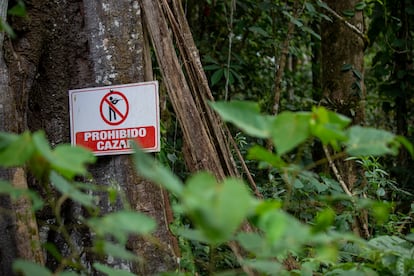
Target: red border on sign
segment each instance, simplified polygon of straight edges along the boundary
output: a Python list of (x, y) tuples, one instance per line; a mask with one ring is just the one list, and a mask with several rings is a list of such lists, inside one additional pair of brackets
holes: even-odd
[[(100, 103), (100, 110), (101, 118), (108, 124), (113, 126), (118, 125), (119, 125), (125, 121), (128, 115), (129, 111), (129, 103), (125, 95), (118, 91), (111, 91), (105, 95), (102, 99)], [(114, 94), (119, 96), (125, 101), (126, 105), (126, 109), (125, 114), (118, 110), (114, 104), (107, 99), (107, 97), (112, 94)], [(121, 120), (115, 122), (111, 122), (111, 121), (107, 119), (103, 112), (103, 107), (104, 103), (108, 104), (108, 105), (117, 115), (121, 117)]]

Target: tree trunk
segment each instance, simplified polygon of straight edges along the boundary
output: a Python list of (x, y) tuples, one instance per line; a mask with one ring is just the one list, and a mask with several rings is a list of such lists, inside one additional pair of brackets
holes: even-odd
[[(353, 119), (353, 124), (360, 124), (364, 122), (364, 102), (365, 98), (364, 93), (363, 80), (357, 74), (363, 74), (364, 41), (357, 35), (343, 22), (334, 17), (332, 22), (324, 21), (321, 27), (322, 47), (322, 71), (323, 76), (322, 83), (323, 95), (328, 102), (330, 107), (343, 114)], [(339, 14), (347, 10), (353, 10), (355, 6), (359, 1), (358, 0), (338, 1), (330, 0), (325, 2), (335, 11)], [(356, 11), (354, 16), (348, 21), (362, 32), (364, 27), (362, 12)]]
[[(401, 135), (407, 137), (409, 133), (409, 128), (407, 119), (408, 109), (407, 105), (410, 101), (409, 95), (412, 88), (411, 82), (412, 83), (410, 74), (408, 74), (412, 69), (412, 58), (409, 53), (412, 53), (412, 46), (409, 40), (411, 36), (409, 17), (406, 11), (406, 1), (395, 1), (395, 2), (391, 9), (391, 17), (399, 18), (401, 26), (396, 35), (396, 39), (405, 42), (403, 47), (397, 47), (394, 54), (393, 74), (392, 79), (397, 81), (399, 85), (399, 92), (395, 97), (395, 117), (396, 131), (397, 135)], [(410, 157), (408, 152), (404, 149), (399, 152), (397, 161), (397, 165), (403, 168), (409, 167)], [(399, 183), (404, 184), (406, 178), (405, 174), (403, 177), (399, 177)]]
[(175, 53), (171, 30), (170, 32), (160, 4), (156, 1), (142, 0), (140, 2), (144, 10), (145, 22), (150, 34), (155, 50), (167, 90), (182, 129), (187, 146), (190, 150), (186, 151), (186, 157), (187, 164), (194, 168), (194, 170), (207, 170), (215, 174), (218, 179), (223, 179), (225, 174), (210, 135), (200, 115), (200, 111), (197, 107), (183, 72), (178, 58)]
[[(362, 77), (364, 41), (358, 36), (346, 25), (335, 17), (332, 22), (324, 21), (321, 27), (322, 47), (322, 83), (323, 95), (331, 109), (352, 118), (354, 124), (364, 124), (364, 106), (365, 94)], [(359, 0), (337, 1), (331, 0), (326, 2), (331, 8), (339, 14), (346, 10), (352, 10)], [(351, 166), (342, 166), (342, 174), (351, 191), (357, 179), (354, 166), (347, 162)], [(363, 16), (362, 12), (356, 12), (354, 16), (348, 21), (363, 32)]]
[[(12, 270), (11, 265), (13, 260), (17, 255), (17, 250), (14, 238), (14, 218), (10, 212), (12, 205), (9, 197), (5, 196), (0, 196), (0, 257), (0, 275), (12, 275)], [(0, 107), (0, 130), (5, 131), (7, 126), (6, 125), (10, 117), (9, 115), (11, 110), (10, 99), (10, 94), (8, 82), (9, 78), (8, 77), (7, 67), (4, 61), (3, 54), (4, 33), (0, 31)], [(0, 1), (0, 18), (5, 18), (7, 13), (8, 1)], [(0, 170), (0, 178), (10, 180), (9, 172), (6, 170)]]
[[(353, 0), (341, 1), (329, 0), (325, 1), (337, 16), (333, 17), (333, 22), (323, 21), (321, 26), (322, 50), (322, 94), (329, 108), (346, 116), (352, 119), (353, 124), (363, 124), (365, 117), (364, 108), (365, 94), (365, 90), (362, 77), (363, 75), (364, 47), (365, 41), (351, 27), (355, 27), (359, 32), (364, 33), (363, 12), (353, 10), (359, 0)], [(349, 190), (352, 191), (358, 180), (362, 175), (353, 161), (343, 162), (343, 159), (338, 165), (340, 173)], [(366, 221), (360, 225), (355, 225), (354, 230), (364, 236), (369, 236), (366, 226)], [(348, 19), (341, 17), (343, 11), (351, 10), (355, 11), (355, 15)]]
[[(41, 249), (37, 223), (33, 213), (31, 203), (29, 199), (24, 197), (12, 202), (7, 196), (0, 196), (0, 228), (1, 232), (0, 239), (0, 271), (2, 275), (12, 275), (11, 263), (17, 257), (43, 264), (44, 262), (43, 253)], [(6, 47), (10, 44), (8, 39), (6, 44), (4, 33), (0, 33), (0, 131), (15, 132), (22, 132), (25, 128), (25, 116), (23, 107), (26, 103), (24, 99), (27, 84), (31, 84), (33, 80), (33, 75), (24, 74), (25, 69), (32, 68), (32, 62), (25, 57), (16, 56), (17, 63), (15, 67), (16, 71), (9, 70), (7, 63), (7, 55), (17, 54)], [(0, 179), (7, 180), (16, 188), (23, 189), (27, 189), (28, 185), (24, 168), (13, 168), (9, 169), (0, 169)], [(0, 2), (0, 18), (5, 19), (8, 6), (6, 1)], [(17, 86), (13, 86), (13, 80), (20, 80)], [(11, 77), (13, 73), (16, 73), (16, 78)]]
[[(10, 99), (4, 107), (12, 110), (0, 110), (6, 121), (14, 123), (17, 127), (5, 130), (19, 132), (25, 129), (35, 130), (43, 129), (52, 145), (69, 142), (69, 123), (68, 90), (73, 89), (144, 81), (144, 42), (141, 21), (141, 11), (137, 1), (98, 1), (94, 0), (82, 1), (78, 0), (50, 2), (43, 0), (34, 0), (27, 3), (28, 19), (16, 18), (11, 23), (19, 38), (6, 44), (4, 56), (7, 62), (6, 74), (1, 74), (1, 99)], [(142, 264), (136, 264), (107, 261), (109, 265), (116, 267), (125, 266), (141, 275), (146, 275), (174, 269), (176, 265), (174, 250), (175, 246), (174, 239), (168, 229), (168, 222), (165, 213), (168, 208), (168, 199), (159, 187), (140, 178), (135, 173), (129, 157), (121, 156), (99, 157), (96, 165), (92, 166), (91, 171), (97, 184), (106, 186), (117, 185), (128, 198), (130, 206), (155, 218), (159, 227), (154, 235), (166, 246), (160, 247), (132, 237), (127, 246), (146, 261)], [(42, 223), (42, 235), (48, 236), (49, 241), (55, 242), (62, 251), (66, 245), (61, 242), (59, 235), (50, 231), (45, 223), (51, 216), (46, 212), (40, 212), (38, 217)], [(66, 223), (76, 225), (82, 212), (75, 204), (67, 204), (63, 213)], [(74, 228), (71, 234), (78, 246), (83, 247), (89, 246), (88, 234)], [(121, 208), (121, 200), (112, 207), (104, 196), (99, 204), (103, 214)], [(53, 269), (57, 265), (49, 255), (46, 264)], [(92, 264), (94, 256), (85, 252), (85, 261)], [(29, 177), (29, 186), (36, 188), (36, 183)], [(11, 117), (16, 111), (21, 116), (16, 119)], [(10, 92), (2, 85), (8, 83), (12, 92)], [(2, 78), (9, 75), (9, 81)]]

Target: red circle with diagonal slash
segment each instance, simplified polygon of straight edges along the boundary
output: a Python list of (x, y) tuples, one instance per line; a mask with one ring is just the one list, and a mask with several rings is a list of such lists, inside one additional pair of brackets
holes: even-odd
[[(105, 95), (102, 99), (100, 103), (100, 113), (102, 118), (107, 124), (112, 125), (118, 125), (124, 122), (126, 119), (128, 115), (129, 111), (129, 104), (127, 99), (125, 95), (120, 92), (116, 91), (111, 91)], [(110, 99), (108, 98), (111, 96), (115, 96), (115, 95), (120, 97), (122, 99), (117, 99), (125, 102), (125, 110), (121, 110), (116, 107), (116, 104), (112, 103)], [(118, 116), (122, 119), (120, 119), (115, 121), (112, 121), (110, 117), (109, 120), (104, 114), (104, 107), (108, 107), (108, 112), (111, 112), (109, 109), (112, 109), (112, 113), (113, 112), (115, 117)]]

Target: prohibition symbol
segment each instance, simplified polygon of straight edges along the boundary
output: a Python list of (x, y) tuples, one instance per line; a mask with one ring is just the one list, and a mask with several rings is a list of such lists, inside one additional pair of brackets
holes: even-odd
[(108, 124), (113, 126), (118, 125), (124, 122), (128, 116), (129, 108), (129, 104), (127, 99), (125, 95), (117, 91), (113, 91), (111, 88), (110, 92), (105, 95), (102, 99), (100, 103), (100, 114), (103, 120)]

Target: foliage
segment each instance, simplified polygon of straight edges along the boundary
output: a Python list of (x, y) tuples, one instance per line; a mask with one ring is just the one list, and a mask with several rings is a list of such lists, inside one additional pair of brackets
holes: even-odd
[[(226, 182), (219, 183), (210, 175), (202, 173), (189, 179), (183, 189), (195, 192), (184, 192), (178, 195), (181, 211), (191, 217), (196, 229), (181, 229), (178, 233), (186, 238), (209, 244), (214, 248), (220, 243), (236, 241), (250, 254), (238, 262), (244, 271), (251, 268), (266, 274), (278, 275), (287, 271), (283, 261), (292, 256), (300, 263), (296, 269), (304, 271), (322, 272), (328, 275), (347, 274), (353, 271), (372, 274), (389, 272), (388, 268), (382, 264), (383, 259), (374, 257), (381, 252), (378, 248), (346, 232), (335, 230), (336, 211), (327, 205), (319, 210), (310, 225), (305, 225), (282, 210), (283, 204), (279, 201), (263, 201), (248, 197), (241, 201), (237, 196), (226, 198), (222, 191), (228, 190)], [(311, 112), (286, 112), (274, 117), (260, 114), (256, 105), (251, 103), (235, 102), (227, 103), (219, 102), (211, 105), (226, 119), (239, 126), (251, 135), (270, 139), (275, 143), (276, 153), (271, 153), (258, 146), (254, 147), (250, 155), (273, 166), (287, 174), (286, 185), (297, 186), (296, 180), (301, 178), (299, 174), (305, 175), (304, 168), (294, 164), (290, 164), (284, 160), (286, 155), (309, 139), (318, 138), (326, 145), (330, 145), (339, 150), (344, 146), (346, 151), (354, 154), (378, 156), (385, 154), (397, 154), (396, 149), (404, 145), (399, 142), (400, 138), (385, 131), (356, 127), (348, 127), (349, 119), (322, 108), (316, 108)], [(379, 202), (360, 199), (356, 196), (352, 198), (344, 197), (344, 192), (336, 187), (329, 187), (325, 190), (332, 190), (333, 201), (346, 200), (356, 208), (372, 209), (371, 215), (380, 220), (390, 211)], [(261, 232), (235, 232), (234, 225), (241, 226), (242, 218), (248, 219)], [(154, 168), (154, 161), (138, 151), (135, 157), (138, 171), (143, 171), (140, 165), (147, 169), (147, 162)], [(163, 186), (176, 181), (173, 175), (162, 179), (155, 173), (146, 176)], [(354, 254), (365, 261), (344, 264), (338, 261), (347, 258), (348, 254)], [(405, 271), (411, 271), (412, 258), (407, 252), (403, 254), (407, 265)], [(235, 185), (230, 195), (244, 194), (242, 185)], [(223, 204), (233, 211), (235, 218), (230, 221), (226, 208), (220, 208)], [(286, 133), (285, 124), (292, 126), (284, 139), (278, 134)], [(237, 208), (232, 207), (234, 198), (239, 199)], [(321, 198), (322, 203), (329, 204), (329, 200)], [(240, 116), (242, 111), (252, 116)], [(297, 134), (301, 139), (292, 139)], [(214, 217), (214, 222), (209, 217), (209, 213)], [(273, 130), (265, 133), (264, 129)], [(377, 142), (372, 144), (372, 138)], [(319, 187), (324, 186), (319, 182)], [(215, 210), (221, 210), (218, 214)]]
[[(191, 240), (205, 245), (209, 253), (225, 252), (223, 245), (228, 245), (237, 256), (230, 261), (235, 263), (231, 274), (253, 270), (268, 275), (282, 275), (288, 273), (321, 273), (329, 275), (344, 275), (353, 271), (374, 274), (390, 273), (397, 275), (413, 272), (412, 243), (410, 237), (380, 236), (367, 242), (338, 227), (337, 220), (340, 216), (335, 209), (336, 202), (349, 203), (357, 213), (360, 208), (372, 210), (370, 215), (383, 222), (389, 211), (380, 201), (362, 199), (355, 195), (346, 195), (337, 184), (329, 181), (319, 182), (319, 178), (306, 170), (304, 164), (291, 162), (289, 156), (310, 139), (319, 139), (326, 146), (356, 155), (380, 156), (386, 154), (397, 154), (398, 147), (411, 145), (400, 142), (401, 138), (385, 131), (349, 126), (349, 119), (321, 107), (315, 108), (310, 112), (284, 112), (277, 116), (262, 115), (255, 104), (242, 102), (218, 103), (211, 104), (225, 119), (246, 130), (250, 135), (268, 139), (273, 142), (276, 152), (268, 151), (260, 146), (251, 147), (249, 156), (266, 163), (279, 171), (286, 186), (305, 191), (310, 185), (331, 198), (320, 197), (320, 207), (315, 211), (314, 216), (305, 223), (294, 217), (284, 210), (288, 202), (277, 199), (259, 200), (252, 196), (241, 179), (228, 178), (218, 182), (210, 173), (200, 172), (190, 177), (184, 183), (167, 169), (137, 148), (133, 156), (138, 172), (150, 180), (161, 185), (176, 197), (175, 211), (191, 220), (192, 227), (177, 225), (174, 231), (181, 239)], [(87, 175), (86, 164), (94, 162), (95, 158), (85, 149), (60, 145), (51, 150), (42, 131), (31, 134), (27, 132), (20, 135), (1, 133), (0, 147), (1, 165), (7, 167), (28, 165), (32, 172), (61, 194), (53, 209), (58, 210), (66, 199), (71, 199), (90, 210), (91, 217), (81, 220), (94, 234), (93, 252), (126, 260), (138, 260), (136, 256), (123, 248), (130, 234), (149, 235), (155, 228), (154, 220), (143, 215), (126, 209), (100, 216), (93, 204), (96, 199), (91, 192), (98, 187), (88, 187), (73, 180), (75, 175)], [(65, 258), (61, 252), (53, 252), (60, 263), (59, 275), (74, 275), (88, 271), (76, 257), (76, 247), (72, 247), (73, 253)], [(35, 264), (19, 260), (14, 263), (14, 269), (24, 274), (37, 272), (41, 275), (51, 275), (48, 269)], [(94, 263), (94, 269), (109, 275), (133, 275), (129, 272), (119, 271), (104, 264)], [(30, 193), (16, 193), (13, 187), (5, 185), (1, 192), (15, 196), (26, 196)], [(216, 258), (211, 258), (207, 273), (216, 273)], [(235, 243), (248, 253), (242, 255), (234, 248)], [(245, 231), (244, 225), (252, 225), (257, 231)], [(72, 165), (68, 166), (61, 156), (67, 156)], [(243, 111), (253, 116), (238, 116)], [(288, 267), (286, 260), (295, 264)], [(62, 223), (62, 232), (68, 231)], [(47, 250), (57, 250), (48, 245)], [(372, 172), (382, 172), (374, 168)], [(39, 201), (38, 196), (32, 198)], [(16, 157), (17, 150), (21, 153)]]
[[(286, 54), (291, 65), (285, 74), (282, 85), (283, 89), (289, 91), (290, 99), (283, 98), (284, 106), (288, 109), (297, 110), (297, 103), (303, 104), (308, 100), (307, 107), (311, 107), (312, 78), (309, 72), (312, 65), (308, 60), (311, 54), (310, 41), (312, 37), (318, 40), (319, 36), (313, 26), (313, 22), (328, 19), (324, 14), (317, 11), (317, 5), (309, 1), (235, 1), (235, 6), (230, 5), (232, 1), (188, 1), (188, 16), (197, 45), (201, 53), (203, 64), (210, 81), (215, 99), (224, 99), (227, 93), (227, 98), (234, 100), (256, 100), (264, 110), (271, 110), (273, 103), (274, 78), (280, 64), (280, 55)], [(290, 20), (295, 26), (295, 37), (287, 38), (287, 24)], [(285, 39), (290, 39), (290, 46), (285, 50), (282, 45)]]
[[(78, 275), (76, 271), (86, 273), (89, 269), (82, 264), (80, 248), (73, 243), (68, 227), (62, 219), (60, 213), (66, 201), (72, 200), (87, 210), (90, 217), (79, 217), (79, 223), (88, 227), (90, 232), (94, 234), (92, 247), (88, 249), (97, 254), (125, 260), (138, 260), (138, 257), (125, 249), (125, 245), (130, 235), (149, 235), (156, 226), (154, 220), (142, 214), (130, 211), (126, 205), (124, 210), (101, 216), (97, 206), (98, 194), (106, 193), (110, 198), (114, 191), (110, 188), (106, 189), (90, 183), (82, 183), (75, 181), (75, 177), (83, 176), (88, 178), (87, 165), (95, 162), (96, 158), (90, 151), (80, 147), (73, 147), (67, 144), (62, 144), (51, 149), (44, 133), (40, 131), (32, 134), (28, 132), (19, 135), (8, 133), (0, 133), (0, 165), (5, 168), (20, 166), (27, 166), (31, 172), (41, 182), (42, 188), (45, 192), (25, 189), (13, 186), (9, 183), (2, 181), (0, 187), (0, 193), (10, 195), (13, 201), (23, 197), (31, 199), (33, 211), (38, 211), (47, 207), (52, 209), (57, 225), (54, 225), (53, 220), (46, 226), (55, 230), (62, 236), (69, 247), (70, 254), (59, 252), (54, 244), (44, 243), (44, 248), (60, 263), (56, 272), (60, 275)], [(14, 269), (25, 275), (53, 275), (47, 268), (22, 260), (18, 260), (13, 264)], [(94, 268), (109, 275), (132, 275), (127, 273), (109, 268), (102, 264), (95, 263)], [(114, 242), (107, 239), (113, 237)]]
[[(367, 66), (365, 77), (368, 91), (368, 118), (371, 125), (388, 129), (397, 134), (403, 135), (412, 142), (413, 138), (412, 124), (413, 120), (413, 113), (409, 107), (412, 103), (414, 94), (412, 90), (413, 82), (412, 76), (414, 72), (412, 66), (414, 54), (412, 33), (414, 18), (414, 3), (410, 1), (370, 1), (369, 28), (367, 33), (370, 43), (366, 56)], [(413, 192), (410, 184), (413, 178), (412, 162), (408, 161), (406, 155), (402, 154), (397, 158), (387, 162), (398, 182), (406, 189)]]

